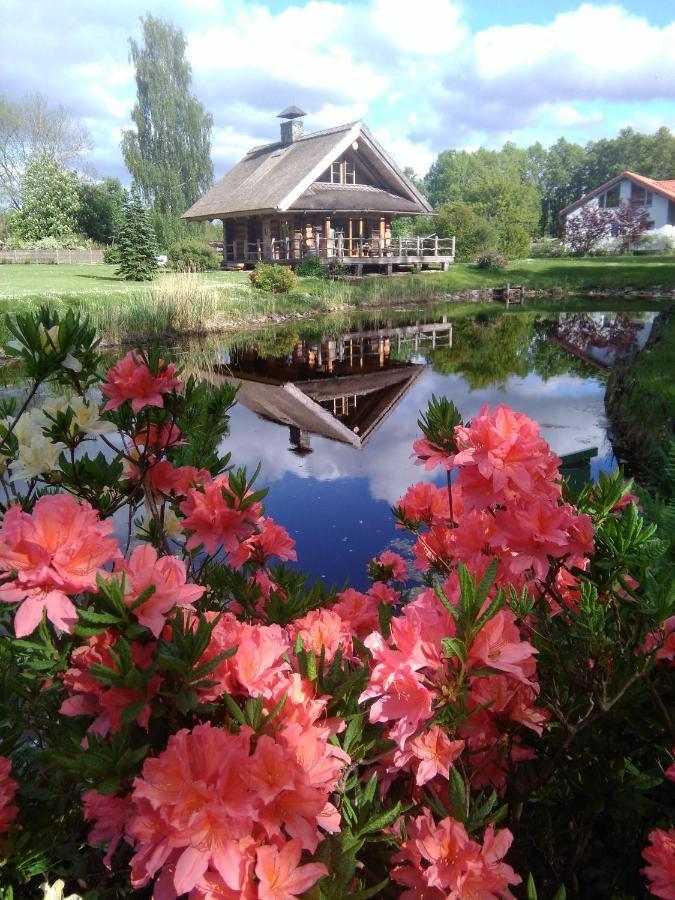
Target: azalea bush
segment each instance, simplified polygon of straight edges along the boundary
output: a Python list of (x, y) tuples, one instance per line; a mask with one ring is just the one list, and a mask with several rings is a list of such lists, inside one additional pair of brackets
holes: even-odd
[(502, 405), (464, 422), (450, 401), (434, 399), (422, 417), (414, 453), (419, 464), (442, 475), (440, 485), (420, 480), (404, 494), (393, 513), (411, 544), (410, 561), (386, 548), (371, 564), (369, 590), (329, 590), (286, 564), (295, 560), (294, 542), (282, 526), (265, 515), (259, 472), (233, 468), (225, 449), (234, 390), (197, 381), (154, 352), (133, 349), (104, 372), (95, 334), (86, 321), (44, 310), (7, 321), (12, 338), (7, 348), (25, 370), (28, 390), (2, 399), (0, 499), (0, 885), (7, 898), (63, 889), (79, 897), (234, 898), (476, 898), (652, 895), (673, 898), (674, 838), (666, 788), (673, 775), (669, 669), (675, 654), (672, 573), (655, 529), (644, 521), (627, 484), (615, 473), (571, 498), (559, 475), (559, 462), (529, 418)]

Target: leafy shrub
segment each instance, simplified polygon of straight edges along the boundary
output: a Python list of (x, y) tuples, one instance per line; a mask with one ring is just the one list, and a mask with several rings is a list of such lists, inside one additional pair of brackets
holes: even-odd
[(347, 275), (347, 267), (341, 260), (332, 260), (327, 267), (324, 267), (322, 275), (325, 280), (339, 280)]
[(293, 289), (297, 283), (297, 274), (288, 266), (280, 266), (268, 263), (259, 262), (249, 274), (249, 278), (254, 287), (260, 290), (272, 293), (287, 293)]
[(508, 260), (504, 256), (497, 254), (485, 254), (478, 257), (476, 261), (476, 266), (481, 269), (495, 269), (506, 268), (508, 264)]
[(188, 238), (174, 242), (169, 246), (167, 254), (169, 267), (175, 271), (184, 272), (200, 272), (218, 269), (220, 264), (220, 257), (214, 249), (202, 240)]
[(324, 267), (320, 260), (317, 256), (310, 256), (301, 261), (295, 268), (296, 275), (303, 277), (323, 277), (324, 273)]
[(527, 258), (530, 248), (530, 236), (528, 232), (522, 225), (516, 224), (508, 224), (500, 227), (499, 230), (497, 244), (497, 251), (508, 259), (522, 259)]
[[(45, 307), (10, 319), (6, 353), (21, 362), (28, 381), (25, 395), (2, 398), (0, 487), (18, 502), (0, 509), (1, 608), (0, 619), (0, 897), (35, 897), (39, 882), (55, 882), (45, 897), (76, 889), (92, 900), (155, 896), (346, 897), (511, 897), (510, 887), (528, 881), (517, 897), (565, 898), (564, 878), (576, 897), (672, 897), (672, 807), (663, 776), (672, 778), (672, 660), (675, 655), (673, 571), (655, 527), (646, 522), (618, 470), (572, 496), (562, 488), (559, 462), (531, 419), (504, 406), (483, 409), (466, 424), (450, 400), (433, 398), (418, 421), (422, 434), (412, 447), (419, 463), (442, 472), (444, 482), (411, 485), (393, 511), (412, 541), (416, 585), (404, 558), (388, 550), (370, 561), (371, 588), (338, 592), (272, 561), (295, 560), (294, 542), (283, 526), (265, 516), (265, 491), (224, 452), (235, 388), (187, 377), (156, 352), (132, 350), (106, 371), (90, 321)], [(39, 384), (60, 387), (30, 407)], [(101, 453), (98, 436), (108, 433), (109, 452)], [(127, 544), (114, 523), (129, 522)]]
[(561, 258), (566, 256), (567, 252), (563, 241), (556, 238), (545, 238), (541, 240), (532, 242), (530, 249), (530, 258)]
[(119, 265), (120, 260), (119, 247), (116, 245), (112, 245), (105, 248), (103, 252), (103, 262), (107, 264)]

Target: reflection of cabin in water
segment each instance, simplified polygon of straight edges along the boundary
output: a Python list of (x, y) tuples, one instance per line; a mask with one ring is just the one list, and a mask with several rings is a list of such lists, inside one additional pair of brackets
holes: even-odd
[(215, 383), (228, 382), (238, 388), (237, 401), (259, 416), (289, 426), (291, 449), (308, 453), (312, 434), (362, 448), (427, 367), (398, 359), (396, 355), (406, 350), (415, 352), (424, 344), (431, 346), (452, 346), (452, 325), (446, 322), (351, 333), (318, 341), (299, 340), (287, 355), (274, 357), (263, 355), (255, 347), (231, 350), (229, 363), (217, 367), (205, 376)]
[(454, 259), (455, 238), (392, 236), (392, 222), (399, 217), (430, 216), (433, 208), (410, 179), (398, 167), (362, 121), (304, 135), (302, 123), (303, 111), (291, 106), (278, 115), (282, 119), (280, 140), (251, 149), (224, 177), (183, 214), (190, 221), (221, 220), (223, 228), (223, 267), (243, 267), (261, 261), (294, 266), (304, 258), (316, 257), (324, 266), (339, 261), (360, 273), (366, 266), (391, 273), (394, 267), (441, 265), (445, 270)]

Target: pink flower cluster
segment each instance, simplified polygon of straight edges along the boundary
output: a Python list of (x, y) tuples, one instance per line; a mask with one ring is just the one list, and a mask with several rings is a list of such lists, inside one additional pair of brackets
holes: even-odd
[(649, 845), (644, 849), (642, 854), (648, 865), (642, 870), (649, 883), (649, 890), (652, 895), (663, 900), (675, 900), (675, 829), (666, 830), (660, 829), (654, 829), (649, 835)]
[[(135, 779), (126, 834), (135, 850), (132, 862), (132, 885), (140, 889), (162, 870), (155, 894), (169, 898), (196, 890), (195, 897), (219, 889), (221, 897), (292, 897), (308, 888), (327, 871), (318, 863), (297, 866), (302, 850), (313, 853), (322, 839), (319, 827), (332, 831), (339, 829), (339, 816), (326, 798), (337, 782), (343, 761), (337, 753), (326, 752), (331, 745), (317, 746), (317, 735), (289, 723), (273, 735), (262, 734), (254, 742), (252, 731), (244, 726), (237, 735), (205, 723), (190, 731), (182, 730), (170, 738), (166, 749), (157, 758), (146, 760), (141, 778)], [(254, 871), (259, 883), (258, 894), (253, 894)]]
[(14, 797), (18, 786), (16, 781), (11, 776), (11, 761), (6, 757), (0, 755), (0, 838), (7, 833), (18, 812), (18, 808), (14, 803)]
[(482, 845), (471, 839), (462, 824), (447, 816), (436, 825), (429, 811), (425, 810), (423, 814), (407, 822), (408, 839), (403, 843), (401, 851), (395, 859), (399, 864), (392, 870), (392, 879), (407, 888), (401, 895), (401, 900), (461, 900), (465, 898), (483, 898), (487, 900), (512, 897), (508, 885), (518, 885), (522, 880), (511, 867), (502, 861), (512, 842), (512, 834), (506, 829), (497, 832), (492, 825), (487, 828)]
[[(530, 752), (519, 746), (519, 736), (512, 733), (521, 725), (540, 735), (547, 720), (547, 712), (535, 706), (538, 689), (536, 679), (535, 648), (522, 638), (511, 610), (503, 609), (483, 625), (470, 646), (464, 668), (468, 684), (467, 702), (469, 714), (459, 730), (458, 740), (444, 742), (435, 731), (419, 732), (442, 706), (459, 699), (459, 661), (445, 659), (442, 640), (456, 636), (456, 621), (440, 602), (433, 590), (424, 590), (391, 621), (391, 635), (386, 641), (379, 632), (372, 633), (364, 642), (372, 654), (374, 665), (368, 686), (360, 697), (361, 703), (374, 698), (369, 714), (371, 723), (385, 723), (388, 727), (387, 734), (398, 746), (387, 772), (396, 775), (407, 769), (415, 774), (417, 784), (424, 784), (430, 767), (423, 765), (430, 744), (443, 749), (436, 751), (438, 774), (447, 779), (450, 764), (464, 750), (463, 761), (472, 773), (474, 786), (492, 785), (502, 790), (512, 763), (528, 757)], [(458, 579), (453, 574), (443, 585), (445, 595), (453, 605), (459, 601)], [(485, 676), (485, 668), (496, 670), (494, 675)]]
[(177, 369), (176, 365), (159, 360), (156, 374), (151, 373), (147, 360), (137, 350), (132, 350), (107, 371), (107, 381), (101, 386), (102, 393), (109, 398), (104, 407), (104, 411), (115, 410), (125, 402), (130, 401), (133, 413), (137, 413), (146, 406), (164, 407), (163, 395), (181, 389), (183, 383), (175, 377)]
[(63, 631), (70, 632), (77, 617), (75, 607), (70, 598), (79, 593), (96, 589), (96, 578), (106, 564), (121, 557), (118, 541), (112, 536), (113, 522), (100, 520), (95, 510), (86, 502), (79, 503), (69, 494), (40, 497), (30, 515), (22, 511), (19, 506), (13, 506), (6, 512), (0, 531), (0, 577), (9, 578), (0, 588), (0, 600), (21, 605), (15, 616), (14, 626), (17, 637), (28, 635), (40, 624), (44, 610), (50, 622)]
[[(86, 644), (78, 647), (72, 652), (70, 659), (71, 666), (63, 676), (64, 686), (70, 695), (60, 706), (60, 714), (68, 716), (87, 716), (95, 718), (88, 730), (101, 735), (118, 732), (122, 725), (122, 715), (125, 709), (133, 704), (142, 704), (134, 720), (147, 729), (150, 715), (150, 701), (161, 685), (161, 676), (155, 675), (148, 679), (145, 690), (122, 687), (111, 687), (98, 680), (91, 670), (92, 665), (100, 665), (117, 671), (117, 666), (111, 654), (119, 638), (117, 632), (108, 630), (88, 639)], [(130, 645), (133, 664), (141, 671), (147, 670), (152, 663), (155, 651), (155, 643), (145, 644), (135, 641)]]
[[(482, 573), (493, 557), (499, 559), (497, 583), (526, 586), (540, 594), (552, 565), (585, 568), (588, 554), (593, 553), (593, 530), (590, 517), (578, 514), (570, 504), (562, 502), (558, 459), (540, 436), (537, 424), (523, 414), (499, 405), (491, 413), (485, 405), (469, 425), (455, 427), (456, 454), (443, 457), (429, 449), (426, 438), (414, 443), (419, 462), (429, 468), (441, 464), (448, 470), (458, 469), (452, 488), (452, 511), (447, 490), (421, 484), (410, 489), (399, 504), (407, 517), (425, 524), (429, 529), (420, 536), (415, 551), (418, 566), (423, 569), (446, 562), (462, 562), (475, 572)], [(568, 577), (560, 596), (569, 599), (575, 582)], [(546, 586), (552, 596), (556, 588)]]

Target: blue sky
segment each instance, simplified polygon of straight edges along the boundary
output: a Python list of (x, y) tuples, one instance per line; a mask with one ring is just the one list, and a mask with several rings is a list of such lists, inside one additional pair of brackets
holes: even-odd
[(0, 30), (0, 92), (15, 99), (37, 90), (70, 108), (90, 129), (95, 145), (87, 161), (99, 174), (127, 178), (119, 148), (121, 129), (128, 127), (136, 90), (128, 57), (128, 36), (139, 36), (139, 16), (148, 11), (172, 20), (187, 33), (194, 91), (214, 117), (213, 154), (216, 175), (222, 175), (250, 146), (277, 138), (276, 112), (291, 102), (307, 110), (307, 131), (364, 118), (399, 163), (424, 173), (441, 148), (497, 147), (509, 139), (523, 146), (537, 140), (549, 146), (561, 135), (577, 143), (613, 135), (625, 125), (651, 133), (662, 125), (675, 129), (675, 9), (670, 2), (469, 2), (465, 0), (314, 0), (292, 3), (281, 0), (112, 0), (106, 4), (82, 0), (3, 0), (3, 21)]

